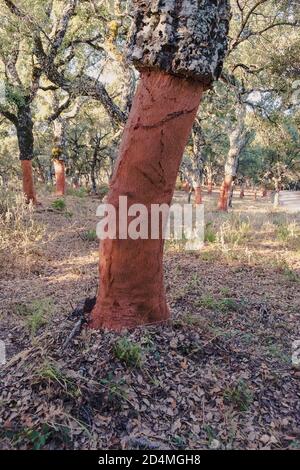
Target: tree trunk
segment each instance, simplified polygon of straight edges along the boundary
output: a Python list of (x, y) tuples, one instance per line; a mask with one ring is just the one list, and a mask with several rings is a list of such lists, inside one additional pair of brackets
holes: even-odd
[(232, 182), (233, 180), (231, 176), (226, 176), (222, 184), (218, 203), (218, 210), (223, 211), (227, 211), (228, 209), (230, 190), (231, 192)]
[(64, 155), (65, 145), (65, 131), (66, 123), (64, 119), (60, 116), (53, 122), (54, 128), (54, 141), (55, 145), (52, 151), (53, 164), (54, 168), (56, 184), (56, 195), (60, 196), (64, 196), (66, 191), (65, 168), (65, 159)]
[(246, 110), (244, 105), (239, 104), (236, 111), (237, 123), (230, 133), (230, 148), (226, 159), (225, 166), (225, 176), (224, 181), (221, 187), (218, 204), (218, 210), (223, 211), (227, 211), (229, 206), (232, 200), (232, 183), (236, 178), (239, 163), (239, 159), (241, 152), (244, 147), (246, 142), (246, 138), (244, 130), (244, 121)]
[(212, 194), (213, 190), (213, 184), (211, 179), (210, 181), (209, 179), (208, 184), (207, 190), (208, 194)]
[(65, 164), (63, 160), (58, 159), (54, 159), (53, 162), (55, 174), (56, 186), (56, 195), (60, 196), (64, 196), (65, 194), (66, 185), (65, 178)]
[[(143, 72), (124, 133), (118, 161), (107, 202), (113, 204), (118, 214), (119, 195), (128, 195), (128, 206), (137, 203), (143, 203), (149, 210), (151, 204), (171, 203), (181, 158), (196, 114), (203, 90), (201, 83), (190, 81), (153, 71)], [(100, 243), (100, 292), (92, 316), (92, 327), (97, 328), (108, 328), (116, 330), (134, 327), (138, 325), (159, 322), (168, 319), (169, 311), (166, 300), (163, 279), (163, 253), (164, 239), (115, 240), (107, 239)]]
[(30, 160), (21, 160), (22, 173), (23, 187), (23, 191), (25, 198), (26, 203), (31, 203), (36, 204), (36, 195), (34, 187), (34, 182), (32, 168), (32, 161)]
[(279, 206), (279, 200), (280, 190), (276, 190), (274, 196), (274, 203), (273, 201), (274, 208), (278, 208)]
[(202, 202), (202, 188), (200, 187), (195, 187), (195, 197), (194, 202), (196, 205), (201, 204), (202, 204), (203, 200)]
[(195, 196), (194, 203), (197, 205), (202, 203), (202, 184), (204, 165), (203, 151), (202, 150), (204, 144), (204, 140), (201, 127), (198, 122), (195, 122), (193, 126), (193, 150), (192, 163), (190, 172), (191, 174), (192, 185), (195, 192)]
[(245, 191), (243, 183), (240, 188), (240, 193), (239, 197), (242, 199), (243, 199), (245, 195)]
[[(212, 6), (211, 0), (184, 2), (180, 0), (169, 0), (165, 2), (133, 0), (134, 20), (129, 43), (129, 58), (142, 73), (122, 139), (118, 160), (107, 201), (115, 207), (118, 216), (120, 195), (127, 195), (129, 207), (136, 203), (144, 204), (149, 211), (151, 204), (166, 204), (170, 205), (183, 152), (195, 118), (203, 90), (209, 88), (213, 80), (220, 76), (223, 61), (227, 47), (227, 36), (230, 13), (228, 0), (216, 0)], [(169, 318), (163, 279), (163, 237), (161, 232), (159, 239), (104, 239), (100, 245), (100, 286), (96, 304), (93, 310), (91, 324), (95, 328), (108, 328), (116, 330), (165, 321)]]
[(268, 189), (264, 188), (262, 190), (262, 195), (261, 196), (262, 198), (267, 197), (267, 190)]
[(34, 187), (34, 182), (32, 168), (33, 148), (34, 144), (33, 125), (30, 106), (28, 103), (23, 106), (19, 106), (17, 114), (17, 121), (16, 125), (18, 142), (22, 170), (23, 188), (24, 195), (27, 203), (32, 202), (36, 205), (36, 195)]

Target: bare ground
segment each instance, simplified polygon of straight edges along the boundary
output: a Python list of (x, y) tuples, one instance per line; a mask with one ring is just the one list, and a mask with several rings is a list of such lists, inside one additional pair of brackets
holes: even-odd
[[(1, 336), (7, 347), (8, 364), (0, 370), (1, 387), (0, 410), (0, 448), (66, 448), (70, 449), (145, 448), (235, 448), (300, 448), (300, 371), (291, 366), (292, 342), (300, 338), (299, 324), (300, 310), (300, 262), (299, 215), (273, 211), (270, 200), (259, 199), (255, 201), (249, 192), (244, 200), (234, 199), (234, 211), (229, 214), (219, 214), (214, 211), (216, 194), (206, 197), (207, 244), (200, 252), (186, 253), (180, 244), (168, 243), (165, 259), (166, 286), (173, 317), (168, 324), (120, 334), (90, 331), (84, 326), (64, 350), (63, 345), (79, 318), (72, 313), (79, 302), (96, 294), (97, 280), (98, 244), (91, 233), (97, 221), (95, 213), (98, 202), (97, 198), (68, 196), (66, 209), (59, 211), (50, 206), (55, 196), (45, 195), (34, 216), (45, 228), (44, 238), (20, 254), (8, 257), (0, 272)], [(185, 199), (184, 193), (176, 193), (177, 200)]]

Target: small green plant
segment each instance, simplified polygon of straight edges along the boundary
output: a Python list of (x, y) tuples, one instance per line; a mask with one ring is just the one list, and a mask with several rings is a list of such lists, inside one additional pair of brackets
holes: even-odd
[(91, 230), (87, 230), (83, 235), (83, 239), (87, 241), (93, 241), (97, 240), (97, 235), (96, 230), (92, 229)]
[(142, 360), (142, 353), (141, 346), (138, 344), (133, 342), (127, 338), (123, 337), (118, 340), (117, 341), (114, 346), (113, 351), (115, 357), (126, 364), (127, 366), (132, 367), (140, 367)]
[(205, 230), (204, 241), (210, 243), (215, 243), (217, 238), (217, 236), (215, 231), (213, 227), (211, 222), (208, 222), (205, 227)]
[(220, 290), (220, 293), (225, 296), (228, 296), (230, 294), (230, 290), (229, 288), (225, 286), (226, 287), (222, 287)]
[(48, 426), (43, 426), (41, 430), (33, 429), (29, 429), (24, 432), (24, 437), (28, 439), (31, 443), (33, 447), (34, 450), (39, 450), (43, 448), (47, 442), (51, 435), (51, 431)]
[(109, 190), (109, 185), (105, 184), (103, 184), (99, 187), (98, 192), (100, 197), (102, 198), (106, 195), (108, 194)]
[(67, 394), (75, 398), (80, 396), (81, 392), (79, 388), (76, 384), (75, 381), (66, 376), (64, 372), (60, 369), (58, 365), (51, 361), (47, 360), (44, 363), (38, 371), (36, 376), (40, 379), (45, 380), (51, 383), (57, 383), (60, 387), (64, 389)]
[(64, 215), (66, 218), (67, 219), (71, 219), (73, 216), (74, 215), (72, 211), (67, 211), (67, 209), (64, 213)]
[(282, 272), (286, 278), (288, 280), (292, 282), (299, 282), (300, 280), (300, 276), (297, 272), (290, 268), (287, 262), (285, 261), (284, 261), (281, 267)]
[(199, 301), (198, 300), (197, 305), (206, 308), (210, 310), (214, 310), (224, 312), (232, 311), (236, 311), (239, 309), (239, 305), (237, 301), (232, 298), (214, 299), (211, 295), (207, 294), (209, 295), (203, 295)]
[(26, 324), (30, 332), (31, 336), (35, 336), (39, 329), (46, 324), (47, 324), (49, 317), (52, 314), (53, 308), (51, 299), (46, 298), (44, 299), (37, 299), (33, 301), (29, 304), (23, 304), (21, 303), (16, 305), (15, 310), (17, 314), (25, 318)]
[(231, 387), (226, 388), (223, 395), (225, 403), (231, 404), (240, 411), (243, 412), (247, 411), (253, 401), (253, 394), (247, 385), (243, 380), (239, 380), (237, 384)]
[(52, 202), (51, 206), (56, 210), (61, 211), (65, 210), (66, 206), (66, 203), (64, 199), (60, 198), (61, 199), (56, 199), (56, 200)]
[(205, 432), (209, 443), (211, 443), (216, 437), (216, 432), (212, 426), (208, 424), (204, 424), (203, 429)]
[(185, 449), (186, 447), (186, 441), (185, 437), (176, 435), (174, 435), (171, 439), (171, 443), (176, 447), (180, 449)]
[(125, 383), (124, 379), (116, 380), (115, 377), (114, 378), (110, 372), (107, 377), (108, 378), (102, 379), (100, 380), (100, 384), (104, 386), (107, 391), (108, 395), (108, 402), (118, 408), (119, 408), (122, 403), (122, 402), (127, 401), (127, 394), (125, 389), (124, 388)]
[(83, 198), (87, 196), (87, 190), (83, 187), (79, 187), (81, 188), (68, 188), (67, 191), (67, 195), (73, 196), (76, 197)]

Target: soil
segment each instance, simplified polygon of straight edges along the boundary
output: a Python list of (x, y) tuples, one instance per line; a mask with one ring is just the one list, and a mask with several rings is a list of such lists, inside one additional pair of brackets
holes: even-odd
[[(1, 391), (0, 408), (0, 449), (37, 449), (206, 449), (281, 449), (300, 448), (300, 371), (292, 363), (292, 345), (300, 336), (300, 264), (299, 215), (273, 210), (270, 198), (254, 200), (253, 194), (246, 190), (245, 197), (241, 200), (237, 191), (233, 201), (234, 209), (228, 214), (216, 213), (217, 191), (210, 195), (203, 191), (206, 208), (207, 230), (211, 232), (203, 249), (188, 254), (180, 244), (168, 243), (165, 256), (165, 280), (172, 319), (163, 325), (139, 328), (118, 334), (105, 331), (96, 332), (87, 328), (88, 312), (82, 308), (82, 301), (97, 296), (98, 244), (93, 232), (97, 223), (96, 210), (99, 200), (95, 197), (67, 196), (64, 210), (53, 209), (52, 203), (56, 198), (52, 195), (38, 196), (43, 205), (35, 209), (35, 220), (46, 228), (43, 240), (28, 250), (28, 264), (9, 263), (1, 269), (0, 300), (1, 304), (0, 337), (6, 344), (7, 364), (0, 368)], [(226, 231), (227, 224), (239, 227), (229, 235)], [(177, 200), (184, 201), (188, 194), (176, 192)]]

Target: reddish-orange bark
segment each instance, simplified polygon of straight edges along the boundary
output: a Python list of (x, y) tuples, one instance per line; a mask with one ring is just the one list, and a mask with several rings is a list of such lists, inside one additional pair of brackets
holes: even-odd
[(201, 204), (202, 204), (202, 191), (201, 187), (195, 187), (195, 199), (194, 201), (196, 205)]
[(58, 159), (54, 159), (53, 161), (55, 173), (56, 185), (56, 194), (59, 195), (63, 196), (65, 193), (66, 186), (65, 179), (65, 165), (64, 161)]
[(264, 188), (262, 190), (262, 197), (266, 197), (267, 195), (267, 190), (268, 189)]
[[(185, 146), (201, 99), (203, 88), (201, 83), (180, 78), (157, 71), (143, 71), (141, 77), (122, 139), (118, 161), (111, 184), (107, 202), (114, 205), (118, 213), (119, 195), (128, 195), (128, 207), (135, 203), (142, 203), (148, 208), (153, 204), (171, 203), (179, 167)], [(113, 240), (107, 239), (100, 243), (100, 287), (96, 305), (92, 313), (91, 326), (95, 328), (106, 328), (116, 330), (165, 321), (170, 315), (166, 300), (163, 278), (163, 253), (164, 239)]]
[(21, 160), (22, 173), (23, 185), (23, 192), (25, 197), (26, 203), (28, 203), (32, 202), (36, 205), (36, 195), (34, 187), (34, 183), (32, 167), (32, 161), (30, 160)]
[(184, 181), (182, 185), (182, 189), (186, 192), (188, 193), (190, 190), (190, 186), (188, 182), (186, 181)]
[(231, 189), (232, 183), (232, 177), (230, 176), (226, 176), (221, 187), (220, 192), (218, 204), (218, 210), (223, 211), (227, 211), (228, 209), (229, 197)]

